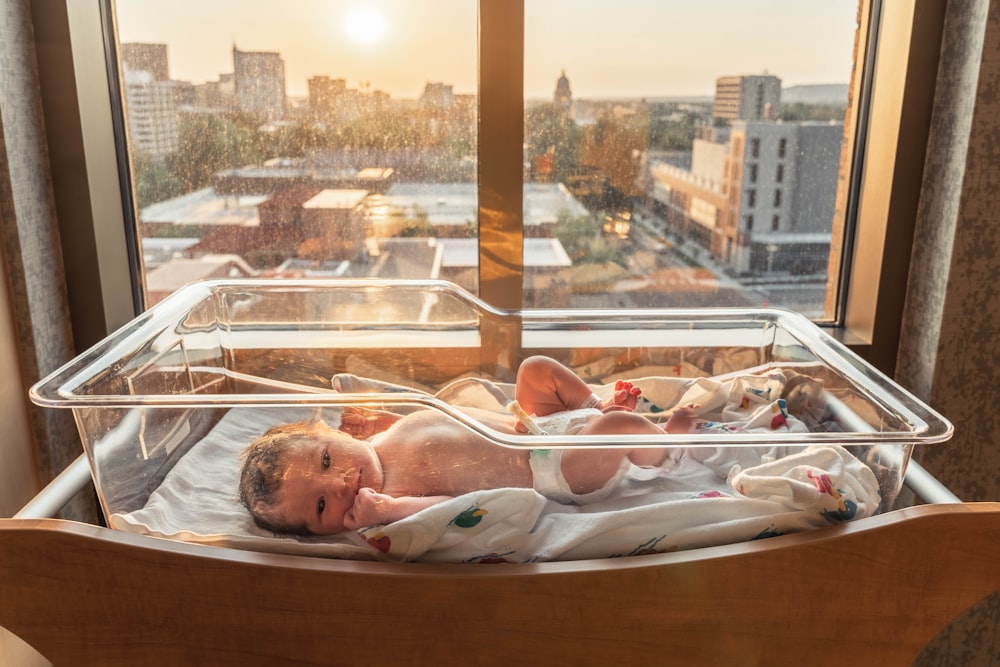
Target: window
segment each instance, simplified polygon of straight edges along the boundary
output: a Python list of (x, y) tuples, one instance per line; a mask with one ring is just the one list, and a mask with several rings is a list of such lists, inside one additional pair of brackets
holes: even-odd
[[(529, 83), (531, 75), (531, 66), (533, 49), (532, 44), (532, 31), (531, 27), (534, 23), (533, 14), (538, 7), (529, 1), (525, 5), (525, 16), (524, 29), (519, 40), (523, 39), (523, 46), (520, 50), (520, 54), (525, 60), (525, 71), (523, 89), (525, 115), (527, 118), (528, 106), (528, 101), (531, 97), (529, 90)], [(738, 146), (738, 123), (719, 118), (715, 118), (708, 126), (696, 124), (693, 125), (696, 131), (699, 147), (703, 142), (713, 143), (711, 140), (713, 136), (717, 138), (728, 131), (733, 136), (732, 147)], [(694, 179), (704, 175), (696, 170), (692, 170), (690, 165), (681, 161), (677, 164), (666, 164), (664, 168), (654, 169), (660, 165), (650, 165), (649, 160), (652, 151), (636, 156), (630, 151), (622, 151), (622, 156), (630, 159), (634, 157), (641, 161), (645, 161), (646, 169), (640, 173), (647, 180), (641, 185), (645, 188), (650, 186), (649, 180), (655, 180), (660, 173), (670, 170), (666, 167), (674, 167), (691, 172), (690, 178)], [(824, 299), (827, 292), (836, 291), (836, 287), (832, 285), (828, 288), (825, 284), (817, 289), (816, 294), (817, 298), (813, 298), (813, 306), (803, 307), (798, 304), (792, 304), (793, 307), (798, 307), (806, 313), (822, 318), (828, 319), (836, 315), (836, 311), (828, 307), (818, 308), (817, 304)], [(659, 202), (646, 200), (646, 202), (653, 214), (651, 221), (645, 219), (645, 211), (638, 211), (639, 215), (631, 217), (631, 228), (635, 229), (640, 225), (650, 224), (654, 230), (659, 230), (663, 233), (670, 233), (670, 230), (661, 229), (660, 216), (656, 215)], [(157, 39), (148, 34), (139, 35), (127, 38), (123, 18), (120, 13), (122, 2), (118, 2), (114, 4), (119, 12), (118, 23), (120, 41), (128, 41), (146, 43), (157, 43)], [(588, 96), (583, 85), (582, 75), (575, 75), (571, 66), (566, 73), (570, 84), (570, 89), (575, 102)], [(861, 34), (860, 43), (862, 47), (859, 58), (863, 58), (866, 46), (870, 40), (867, 39), (867, 31), (869, 8), (867, 2), (861, 2), (861, 11), (857, 14), (860, 18)], [(893, 47), (880, 49), (880, 59), (893, 57), (905, 63), (906, 50), (912, 46), (907, 43), (897, 43)], [(614, 140), (616, 128), (606, 121), (602, 129), (595, 130), (592, 137), (593, 145), (597, 146), (599, 141), (606, 143), (609, 139)], [(909, 20), (909, 15), (896, 15), (897, 8), (884, 8), (883, 26), (887, 21), (895, 26), (898, 20), (900, 26)], [(784, 97), (780, 110), (785, 124), (789, 124), (787, 119), (795, 113), (803, 111), (802, 109), (795, 107), (788, 103), (788, 98)], [(507, 11), (506, 6), (514, 6), (516, 11), (517, 2), (509, 3), (494, 3), (487, 0), (482, 0), (481, 7), (489, 6), (489, 11), (494, 13)], [(547, 91), (545, 95), (548, 99), (554, 99), (555, 84), (562, 72), (563, 66), (558, 66), (558, 73), (548, 75), (549, 82)], [(190, 15), (196, 14), (198, 10), (183, 6), (179, 3), (155, 3), (157, 7), (174, 7), (176, 11)], [(479, 112), (481, 116), (482, 127), (487, 127), (489, 122), (496, 122), (488, 119), (490, 105), (486, 103), (486, 99), (481, 99)], [(889, 118), (891, 123), (892, 114), (897, 113), (891, 105), (883, 104), (876, 109), (875, 115), (879, 118)], [(480, 172), (489, 170), (495, 165), (493, 159), (480, 153), (477, 167)], [(238, 49), (252, 51), (259, 49), (265, 52), (269, 50), (280, 52), (280, 47), (253, 46), (249, 44), (245, 47), (240, 46), (238, 37), (235, 37)], [(713, 158), (720, 161), (732, 159), (742, 159), (742, 155), (735, 154), (721, 158), (714, 158), (709, 154), (705, 155), (706, 160), (700, 161), (699, 168), (712, 162)], [(720, 227), (728, 228), (729, 222), (732, 218), (720, 206), (720, 213), (718, 218)], [(491, 30), (491, 26), (495, 27), (496, 21), (485, 16), (482, 25), (484, 39)], [(848, 42), (853, 42), (855, 22), (855, 12), (852, 7), (848, 13), (851, 17), (847, 22), (850, 26), (849, 32), (851, 36)], [(850, 140), (854, 142), (853, 123), (852, 114), (846, 114), (850, 121), (849, 127), (842, 128), (844, 136), (849, 136)], [(853, 215), (850, 211), (844, 212), (851, 206), (838, 202), (837, 216), (848, 214)], [(596, 182), (603, 189), (604, 183), (600, 177), (594, 178), (592, 174), (584, 174), (592, 184)], [(714, 91), (713, 89), (719, 81), (711, 81), (708, 86), (705, 97), (711, 97)], [(671, 115), (666, 120), (683, 125), (684, 116), (675, 116)], [(842, 81), (854, 82), (850, 72), (846, 72), (838, 78)], [(231, 52), (233, 36), (226, 37), (226, 53)], [(880, 84), (880, 88), (888, 88), (897, 84), (888, 82), (885, 77)], [(613, 119), (625, 112), (620, 109), (612, 111), (608, 118)], [(71, 6), (70, 13), (82, 13), (86, 11), (93, 11)], [(733, 164), (726, 162), (726, 164), (730, 164), (733, 170), (742, 173), (742, 164)], [(713, 239), (711, 237), (704, 239), (706, 247), (712, 248)], [(851, 53), (849, 44), (840, 50), (843, 55)], [(844, 226), (842, 222), (835, 222), (835, 233), (839, 233), (839, 229)], [(932, 23), (939, 22), (941, 17), (932, 16), (927, 20)], [(866, 224), (864, 209), (859, 214), (861, 220), (860, 224)], [(340, 78), (336, 73), (331, 72), (324, 75), (332, 79)], [(924, 75), (924, 81), (933, 80), (933, 72)], [(525, 183), (531, 183), (530, 176), (525, 168)], [(740, 252), (738, 246), (731, 255), (738, 258)], [(863, 95), (855, 95), (854, 99), (862, 101), (866, 99)], [(147, 5), (146, 9), (154, 7), (153, 3), (136, 3), (132, 3)], [(861, 75), (863, 68), (859, 65), (857, 69), (858, 78)], [(771, 299), (770, 302), (780, 305), (780, 299)], [(683, 7), (690, 3), (676, 3), (676, 7)], [(732, 243), (732, 239), (720, 238), (720, 241)], [(501, 10), (496, 9), (498, 4), (502, 4), (506, 7)], [(75, 27), (76, 33), (88, 29)], [(494, 84), (481, 82), (479, 84), (488, 87)], [(515, 20), (513, 24), (520, 32), (520, 26)], [(563, 12), (563, 16), (571, 16), (573, 12)], [(654, 80), (653, 76), (646, 76), (647, 81)], [(650, 133), (649, 137), (665, 135)], [(844, 154), (851, 154), (852, 151), (844, 149)], [(882, 99), (889, 100), (891, 96), (887, 94)], [(805, 231), (809, 228), (803, 223), (802, 229)], [(833, 279), (839, 277), (835, 271), (835, 275), (829, 276)], [(517, 202), (517, 209), (521, 209), (521, 202)], [(771, 105), (772, 113), (776, 110), (775, 105)], [(488, 223), (492, 225), (492, 221), (484, 220), (483, 224)], [(157, 22), (154, 18), (149, 24), (154, 24)], [(521, 164), (530, 164), (526, 161), (520, 161)], [(520, 215), (520, 210), (515, 210), (516, 215)], [(562, 25), (562, 21), (551, 25)], [(855, 87), (860, 87), (860, 83), (854, 83)], [(479, 202), (479, 206), (484, 206), (485, 202)], [(85, 75), (81, 73), (77, 74), (78, 78)], [(372, 89), (375, 89), (376, 83), (372, 83)], [(842, 63), (844, 59), (842, 55), (839, 59)], [(484, 176), (481, 172), (478, 177), (483, 178)], [(797, 7), (801, 3), (792, 3)], [(88, 76), (94, 76), (93, 70)], [(103, 219), (107, 219), (107, 216), (99, 216)], [(524, 207), (529, 206), (525, 200)], [(481, 91), (481, 95), (485, 97), (485, 93)], [(856, 185), (856, 189), (864, 186)], [(479, 285), (481, 291), (484, 285)], [(553, 7), (559, 3), (552, 3)], [(544, 160), (540, 163), (544, 166)], [(530, 142), (524, 141), (526, 145)], [(635, 94), (642, 94), (640, 91)], [(641, 10), (636, 10), (641, 14)], [(180, 43), (184, 43), (183, 38)], [(448, 81), (443, 81), (446, 85)], [(699, 158), (704, 157), (699, 154)], [(777, 165), (773, 168), (777, 170)], [(713, 201), (713, 206), (717, 203)], [(724, 242), (723, 247), (727, 247)], [(609, 286), (609, 290), (614, 288)], [(595, 59), (600, 60), (599, 56)], [(611, 241), (614, 239), (605, 239)]]
[(780, 207), (782, 202), (782, 189), (774, 189), (773, 203), (774, 207)]
[(779, 183), (783, 182), (784, 178), (784, 163), (779, 163), (776, 167), (775, 180)]
[(772, 231), (779, 231), (780, 227), (780, 215), (776, 214), (772, 216), (772, 223), (771, 227)]
[[(216, 29), (246, 6), (118, 0), (119, 60), (125, 92), (124, 108), (134, 170), (135, 200), (145, 272), (145, 303), (151, 306), (194, 276), (215, 277), (221, 265), (237, 257), (244, 275), (261, 275), (277, 279), (310, 276), (450, 279), (477, 293), (477, 185), (476, 7), (467, 0), (436, 2), (433, 9), (448, 14), (450, 39), (443, 39), (434, 23), (415, 30), (429, 6), (398, 0), (375, 6), (342, 1), (293, 5), (269, 18), (244, 24), (224, 40)], [(434, 55), (404, 68), (389, 50)], [(161, 98), (168, 102), (154, 111), (144, 101)], [(144, 131), (149, 126), (164, 128), (159, 134)], [(536, 198), (529, 194), (529, 215)]]
[(787, 138), (780, 138), (778, 142), (778, 148), (777, 153), (779, 158), (783, 158), (786, 157), (787, 145)]
[[(116, 0), (120, 73), (136, 188), (135, 205), (145, 269), (145, 303), (152, 304), (192, 277), (193, 263), (208, 277), (226, 254), (239, 256), (247, 273), (282, 278), (308, 274), (450, 279), (476, 293), (490, 270), (483, 251), (478, 181), (504, 153), (478, 153), (477, 127), (490, 125), (492, 77), (478, 77), (476, 57), (490, 58), (488, 41), (517, 3), (501, 8), (460, 0), (430, 5), (394, 0), (360, 9), (346, 0), (288, 5), (265, 21), (232, 22), (233, 13), (252, 11), (243, 5)], [(622, 278), (601, 283), (611, 305), (629, 301), (626, 291), (649, 267), (633, 261), (644, 247), (682, 248), (689, 239), (721, 261), (723, 248), (735, 248), (720, 270), (736, 277), (747, 274), (753, 249), (743, 237), (727, 240), (725, 224), (706, 225), (691, 208), (657, 198), (657, 191), (679, 192), (686, 182), (693, 196), (725, 208), (726, 164), (739, 160), (732, 137), (749, 133), (750, 156), (756, 160), (774, 132), (807, 132), (817, 118), (833, 123), (828, 151), (803, 158), (802, 169), (825, 174), (828, 182), (796, 181), (815, 191), (810, 232), (832, 229), (837, 172), (850, 71), (826, 65), (802, 68), (804, 48), (824, 62), (845, 62), (855, 42), (856, 6), (819, 4), (808, 14), (795, 1), (757, 6), (735, 3), (725, 19), (741, 26), (753, 14), (755, 26), (726, 48), (701, 55), (708, 61), (688, 72), (667, 71), (660, 64), (684, 55), (684, 40), (662, 41), (663, 26), (685, 22), (703, 43), (722, 29), (717, 10), (677, 1), (641, 6), (623, 14), (610, 1), (584, 5), (566, 0), (524, 0), (523, 32), (514, 36), (523, 43), (523, 140), (523, 187), (519, 204), (504, 198), (522, 240), (520, 305), (568, 307), (593, 302), (595, 272)], [(819, 315), (825, 298), (828, 260), (821, 252), (797, 262), (815, 274), (810, 314)], [(723, 294), (724, 305), (755, 305), (763, 283), (775, 282), (774, 304), (780, 302), (782, 276), (754, 275), (754, 289)], [(679, 251), (658, 254), (664, 304), (679, 282), (668, 277), (693, 261)], [(630, 34), (631, 48), (594, 53), (593, 45), (608, 35)], [(782, 72), (766, 73), (779, 35), (786, 51)], [(757, 183), (760, 166), (736, 162), (735, 178)], [(796, 96), (805, 85), (821, 87), (820, 101)], [(686, 100), (687, 89), (701, 91), (705, 102)], [(757, 60), (762, 74), (743, 74)], [(428, 18), (448, 14), (447, 27)], [(756, 207), (756, 192), (750, 191), (745, 205)], [(475, 40), (480, 17), (483, 45)], [(658, 302), (644, 292), (643, 304)]]
[(756, 196), (757, 192), (756, 189), (748, 189), (747, 192), (747, 206), (751, 208), (756, 206)]

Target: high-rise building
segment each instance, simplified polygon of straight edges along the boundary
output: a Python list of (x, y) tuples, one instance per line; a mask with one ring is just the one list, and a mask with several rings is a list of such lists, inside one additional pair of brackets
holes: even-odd
[(670, 228), (710, 250), (713, 257), (737, 274), (764, 275), (771, 273), (816, 274), (826, 271), (835, 205), (840, 150), (844, 126), (838, 122), (798, 122), (734, 121), (724, 143), (695, 139), (690, 170), (661, 163), (651, 168), (654, 206), (665, 217)]
[(447, 110), (454, 102), (454, 95), (453, 86), (444, 83), (436, 82), (428, 82), (420, 98), (420, 105), (422, 108), (435, 110)]
[(176, 82), (165, 80), (157, 80), (150, 72), (125, 70), (124, 77), (125, 106), (129, 136), (134, 152), (147, 154), (155, 158), (162, 158), (178, 149), (178, 123)]
[(838, 167), (844, 124), (831, 122), (757, 122), (737, 121), (732, 124), (729, 146), (729, 170), (726, 186), (731, 204), (720, 230), (713, 239), (713, 252), (741, 273), (764, 274), (780, 271), (794, 273), (821, 273), (827, 268), (836, 195)]
[(234, 44), (233, 53), (235, 92), (237, 107), (240, 111), (261, 114), (268, 120), (277, 120), (285, 117), (286, 105), (285, 72), (284, 61), (277, 52), (261, 52), (239, 51)]
[(130, 43), (124, 43), (120, 45), (121, 53), (121, 60), (126, 70), (147, 72), (151, 74), (152, 78), (157, 81), (165, 81), (170, 79), (166, 44)]
[(207, 82), (195, 86), (195, 97), (194, 106), (206, 109), (226, 110), (235, 108), (235, 88), (234, 75), (230, 73), (219, 74), (219, 80)]
[(771, 120), (779, 117), (781, 109), (781, 79), (771, 75), (760, 75), (758, 76), (731, 76), (721, 77), (716, 80), (716, 89), (713, 107), (713, 117), (726, 120)]
[(167, 56), (167, 44), (125, 43), (121, 45), (126, 119), (129, 137), (135, 152), (140, 152), (156, 158), (162, 158), (178, 149), (178, 117), (177, 110), (179, 91), (178, 83), (170, 80)]
[(344, 98), (347, 89), (345, 79), (334, 79), (324, 75), (310, 77), (307, 81), (308, 104), (310, 112), (315, 119), (320, 120), (335, 118), (338, 103)]

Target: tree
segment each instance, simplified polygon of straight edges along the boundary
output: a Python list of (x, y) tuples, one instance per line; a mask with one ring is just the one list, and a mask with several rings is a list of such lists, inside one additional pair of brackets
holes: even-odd
[(357, 148), (380, 149), (416, 148), (422, 146), (422, 137), (427, 136), (418, 130), (413, 119), (402, 112), (386, 110), (376, 112), (347, 124), (339, 130), (339, 141), (344, 147)]
[(575, 172), (577, 163), (577, 153), (579, 142), (579, 133), (575, 124), (563, 111), (553, 104), (544, 104), (527, 109), (525, 121), (525, 141), (527, 148), (527, 158), (533, 165), (544, 164), (547, 174), (534, 174), (536, 179), (560, 182)]
[[(618, 200), (641, 195), (639, 182), (642, 166), (641, 157), (648, 148), (649, 132), (649, 116), (643, 110), (630, 116), (617, 117), (611, 113), (604, 113), (593, 125), (588, 127), (580, 144), (579, 159), (580, 164), (597, 168), (606, 176), (612, 189), (617, 192)], [(621, 205), (621, 201), (608, 201), (611, 206)]]
[(302, 157), (309, 150), (326, 148), (329, 144), (327, 132), (313, 125), (301, 123), (297, 123), (293, 125), (279, 127), (270, 131), (262, 132), (260, 142), (262, 154), (265, 158), (288, 157)]
[(432, 237), (437, 236), (433, 226), (429, 221), (429, 216), (426, 210), (418, 206), (413, 206), (413, 215), (405, 217), (403, 223), (403, 227), (397, 235), (401, 237)]
[(252, 121), (245, 117), (226, 118), (213, 114), (191, 114), (182, 119), (179, 128), (179, 146), (177, 151), (168, 158), (167, 162), (174, 175), (183, 185), (186, 191), (194, 191), (210, 185), (215, 174), (220, 171), (257, 163), (263, 157), (255, 130), (248, 126)]
[(138, 151), (133, 154), (133, 170), (135, 183), (136, 205), (140, 209), (151, 204), (178, 196), (184, 192), (184, 185), (173, 173), (165, 162), (157, 160), (144, 152)]
[(573, 216), (568, 211), (560, 211), (557, 217), (557, 222), (554, 229), (555, 235), (571, 258), (578, 260), (585, 255), (592, 241), (599, 237), (601, 228), (596, 219), (591, 215)]
[(812, 104), (806, 103), (783, 104), (780, 116), (783, 121), (835, 121), (840, 122), (844, 120), (846, 109), (845, 104), (827, 103)]
[(679, 117), (675, 115), (671, 117), (657, 117), (652, 119), (650, 123), (650, 150), (673, 150), (691, 151), (694, 139), (696, 122), (698, 118), (697, 114), (687, 113)]

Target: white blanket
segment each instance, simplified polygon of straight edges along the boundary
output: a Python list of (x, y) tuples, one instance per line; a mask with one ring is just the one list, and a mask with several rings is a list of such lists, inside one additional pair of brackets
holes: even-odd
[[(179, 461), (141, 509), (109, 517), (115, 529), (194, 542), (274, 552), (373, 560), (447, 562), (531, 562), (627, 556), (733, 543), (813, 528), (877, 513), (880, 504), (879, 485), (870, 469), (838, 445), (814, 445), (797, 449), (781, 447), (758, 448), (710, 446), (676, 450), (662, 469), (633, 469), (609, 499), (584, 506), (561, 505), (529, 489), (494, 489), (474, 492), (448, 500), (395, 523), (324, 538), (281, 537), (258, 528), (238, 500), (239, 452), (252, 440), (273, 424), (315, 416), (315, 409), (234, 408)], [(647, 400), (660, 400), (657, 409), (694, 402), (693, 395), (718, 413), (744, 401), (733, 388), (739, 377), (722, 382), (654, 378), (636, 381)], [(479, 398), (459, 397), (459, 393), (486, 391), (472, 382), (448, 390), (460, 404), (497, 402), (487, 392)], [(756, 423), (738, 420), (760, 411), (744, 404), (744, 411), (727, 415), (750, 428)], [(335, 413), (324, 417), (330, 424), (338, 423)], [(701, 418), (714, 416), (706, 408)], [(599, 396), (610, 388), (598, 387)], [(725, 442), (722, 431), (716, 442)]]

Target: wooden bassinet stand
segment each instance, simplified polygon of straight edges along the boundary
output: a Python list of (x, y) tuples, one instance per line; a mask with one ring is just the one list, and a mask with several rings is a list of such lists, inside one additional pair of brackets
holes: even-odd
[(267, 554), (167, 541), (57, 519), (17, 518), (0, 521), (0, 624), (37, 649), (55, 665), (402, 665), (517, 664), (838, 665), (849, 664), (909, 665), (929, 640), (961, 612), (1000, 587), (1000, 503), (957, 503), (916, 506), (826, 529), (722, 547), (618, 559), (523, 565), (447, 565), (370, 563)]

